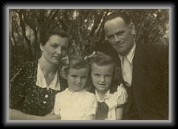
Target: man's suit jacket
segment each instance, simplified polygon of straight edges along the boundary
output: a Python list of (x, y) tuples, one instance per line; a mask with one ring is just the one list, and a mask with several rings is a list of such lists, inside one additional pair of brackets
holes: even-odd
[[(131, 87), (129, 87), (125, 86), (128, 91), (129, 97), (129, 102), (126, 104), (124, 112), (124, 119), (131, 119), (152, 120), (168, 120), (168, 105), (169, 93), (168, 95), (169, 90), (168, 83), (168, 47), (166, 46), (154, 45), (136, 45), (136, 49), (135, 54), (133, 60), (133, 64), (132, 83)], [(120, 68), (121, 64), (120, 66), (120, 60), (118, 56), (118, 54), (112, 47), (108, 46), (101, 50), (100, 48), (100, 51), (105, 52), (114, 58), (114, 59)], [(122, 82), (116, 82), (119, 83), (123, 82), (124, 84), (123, 79), (117, 79)], [(135, 107), (135, 109), (134, 110), (131, 108)], [(131, 101), (133, 105), (135, 106), (131, 105)], [(137, 110), (137, 115), (136, 113)]]

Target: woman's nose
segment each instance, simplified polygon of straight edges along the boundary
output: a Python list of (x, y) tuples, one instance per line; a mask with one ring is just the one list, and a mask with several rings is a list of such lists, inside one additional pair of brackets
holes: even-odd
[(58, 47), (56, 51), (56, 53), (60, 55), (61, 53), (61, 47)]

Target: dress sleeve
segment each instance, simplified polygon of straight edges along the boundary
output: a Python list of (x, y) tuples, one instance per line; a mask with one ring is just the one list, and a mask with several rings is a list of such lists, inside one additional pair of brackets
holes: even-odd
[(128, 95), (126, 90), (123, 85), (124, 84), (122, 84), (118, 86), (117, 90), (114, 94), (114, 95), (117, 100), (117, 107), (122, 107), (127, 101)]
[(12, 73), (11, 71), (10, 87), (10, 108), (15, 109), (19, 109), (24, 100), (25, 91), (26, 79), (26, 75), (25, 66), (21, 65), (22, 66), (18, 65), (20, 66), (15, 67), (13, 71)]
[(57, 93), (55, 97), (54, 110), (54, 114), (58, 114), (56, 115), (60, 114), (60, 102), (59, 97), (60, 99), (60, 93), (58, 93), (58, 95)]
[(89, 115), (96, 114), (97, 108), (97, 101), (94, 94), (91, 93), (91, 97), (89, 98), (87, 104), (88, 102), (88, 109), (86, 113), (87, 117)]

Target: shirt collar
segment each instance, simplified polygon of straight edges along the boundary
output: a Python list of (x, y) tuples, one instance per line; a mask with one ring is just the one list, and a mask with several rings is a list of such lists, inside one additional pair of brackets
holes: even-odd
[(101, 102), (105, 101), (105, 99), (109, 98), (110, 94), (110, 89), (105, 93), (105, 97), (101, 100), (98, 94), (97, 90), (95, 90), (95, 93), (97, 101)]
[[(127, 58), (131, 64), (135, 53), (136, 45), (135, 41), (134, 44), (132, 48), (129, 52), (125, 57), (127, 57)], [(123, 56), (118, 54), (120, 59), (122, 59)]]
[(58, 71), (56, 71), (56, 73), (54, 77), (54, 78), (49, 86), (47, 86), (46, 81), (43, 74), (39, 64), (38, 65), (37, 74), (37, 78), (36, 85), (42, 88), (47, 88), (48, 87), (54, 90), (60, 90), (60, 84), (58, 76)]
[(66, 91), (74, 94), (75, 93), (76, 94), (80, 94), (84, 92), (86, 92), (86, 90), (84, 89), (81, 90), (76, 92), (72, 92), (69, 88), (66, 88)]

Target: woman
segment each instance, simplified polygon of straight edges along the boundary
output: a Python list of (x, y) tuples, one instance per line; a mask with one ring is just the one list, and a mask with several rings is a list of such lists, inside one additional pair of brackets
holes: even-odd
[(60, 70), (62, 65), (62, 61), (67, 54), (69, 43), (70, 41), (67, 33), (58, 29), (44, 33), (43, 39), (40, 45), (40, 50), (41, 48), (42, 53), (41, 57), (37, 60), (29, 63), (29, 62), (19, 66), (21, 67), (17, 67), (13, 77), (11, 80), (10, 87), (10, 119), (27, 120), (40, 120), (59, 119), (51, 113), (54, 106), (54, 101), (56, 93), (63, 91), (66, 87), (66, 80), (60, 76)]

